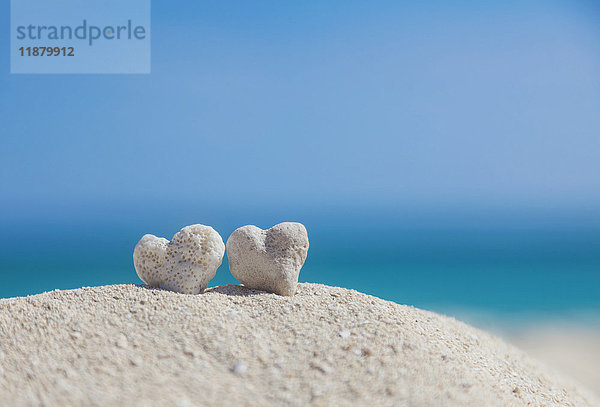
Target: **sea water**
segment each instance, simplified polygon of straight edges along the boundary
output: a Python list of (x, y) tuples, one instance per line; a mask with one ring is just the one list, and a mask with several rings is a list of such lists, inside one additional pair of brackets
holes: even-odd
[[(300, 274), (300, 280), (350, 288), (389, 300), (431, 310), (487, 325), (491, 322), (581, 318), (600, 319), (600, 228), (544, 228), (523, 226), (518, 228), (482, 227), (420, 228), (418, 224), (408, 228), (384, 223), (368, 222), (359, 226), (332, 224), (322, 220), (306, 222), (311, 242), (307, 260)], [(184, 224), (164, 223), (155, 230), (147, 230), (135, 222), (107, 222), (90, 223), (30, 225), (5, 229), (0, 236), (0, 297), (24, 296), (51, 290), (120, 283), (141, 283), (133, 269), (132, 254), (137, 240), (145, 233), (154, 233), (169, 238)], [(228, 271), (227, 255), (210, 286), (237, 282)], [(224, 239), (238, 225), (224, 221), (218, 228)], [(143, 226), (152, 229), (150, 221)]]

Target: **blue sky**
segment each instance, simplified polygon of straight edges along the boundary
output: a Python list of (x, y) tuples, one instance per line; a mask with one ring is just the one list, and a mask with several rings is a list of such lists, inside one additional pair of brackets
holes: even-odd
[(5, 217), (43, 217), (47, 211), (97, 204), (138, 205), (228, 204), (242, 207), (295, 205), (313, 208), (341, 205), (394, 208), (400, 205), (416, 206), (519, 207), (536, 210), (549, 207), (598, 211), (600, 201), (600, 8), (586, 1), (419, 2), (409, 6), (396, 1), (204, 2), (171, 1), (152, 4), (152, 73), (148, 75), (13, 75), (9, 74), (8, 1), (0, 7), (0, 21), (6, 35), (0, 36), (0, 209)]
[[(51, 289), (138, 281), (131, 264), (131, 250), (144, 232), (169, 237), (191, 222), (213, 225), (224, 238), (244, 223), (267, 227), (284, 220), (302, 221), (309, 230), (311, 250), (300, 279), (350, 287), (387, 298), (428, 307), (437, 302), (477, 306), (547, 309), (597, 307), (600, 222), (600, 7), (589, 1), (410, 2), (388, 1), (174, 1), (152, 4), (152, 73), (148, 75), (10, 75), (8, 0), (0, 4), (0, 22), (5, 34), (0, 37), (0, 269), (7, 270), (0, 296), (22, 295)], [(213, 284), (234, 282), (224, 264)]]

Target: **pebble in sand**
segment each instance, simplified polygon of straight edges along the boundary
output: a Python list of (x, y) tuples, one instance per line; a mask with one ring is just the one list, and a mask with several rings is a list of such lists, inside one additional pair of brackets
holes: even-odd
[(225, 249), (225, 246), (221, 237), (212, 227), (198, 224), (184, 227), (176, 234), (171, 241), (148, 234), (143, 236), (135, 247), (133, 256), (135, 269), (140, 279), (149, 285), (156, 287), (187, 294), (197, 294), (206, 289), (210, 280), (214, 277), (218, 268), (221, 264)]
[(227, 242), (227, 252), (230, 270), (234, 277), (247, 287), (266, 291), (286, 296), (294, 295), (298, 281), (299, 272), (306, 259), (309, 246), (307, 231), (302, 224), (294, 222), (285, 222), (276, 225), (266, 231), (252, 225), (240, 227), (232, 233)]

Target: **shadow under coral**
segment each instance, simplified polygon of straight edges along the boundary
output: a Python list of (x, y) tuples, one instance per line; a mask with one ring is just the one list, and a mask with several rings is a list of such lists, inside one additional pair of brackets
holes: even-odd
[[(197, 295), (202, 295), (208, 293), (217, 293), (232, 296), (240, 296), (245, 297), (254, 295), (258, 295), (271, 294), (261, 290), (251, 289), (242, 285), (227, 284), (229, 285), (211, 287), (198, 294)], [(160, 291), (171, 292), (176, 293), (176, 292), (161, 288), (143, 284), (137, 284), (134, 286), (141, 288), (153, 291)], [(184, 294), (187, 295), (195, 295), (197, 294)]]

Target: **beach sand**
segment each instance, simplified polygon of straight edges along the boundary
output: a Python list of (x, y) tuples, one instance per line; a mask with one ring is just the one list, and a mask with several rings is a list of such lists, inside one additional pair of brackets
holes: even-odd
[(232, 285), (212, 288), (199, 295), (184, 295), (136, 285), (117, 285), (51, 292), (33, 296), (0, 300), (0, 406), (153, 406), (237, 405), (260, 406), (276, 405), (363, 406), (597, 406), (593, 396), (537, 362), (520, 350), (489, 334), (447, 317), (380, 299), (351, 290), (315, 284), (300, 284), (296, 296), (283, 297)]
[(596, 397), (600, 400), (600, 330), (587, 327), (581, 324), (571, 324), (567, 322), (558, 322), (556, 323), (536, 326), (506, 335), (508, 340), (516, 345), (538, 360), (567, 375), (583, 385), (588, 389), (594, 392)]

